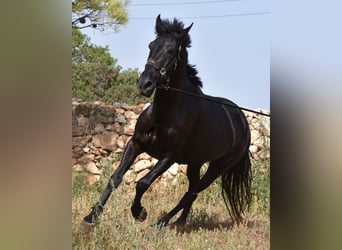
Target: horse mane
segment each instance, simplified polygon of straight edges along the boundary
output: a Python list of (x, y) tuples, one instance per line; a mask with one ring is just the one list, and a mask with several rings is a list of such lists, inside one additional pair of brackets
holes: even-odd
[(198, 72), (194, 65), (187, 64), (186, 67), (188, 76), (191, 83), (200, 87), (204, 87), (203, 86), (202, 82), (198, 75)]
[[(171, 35), (176, 36), (180, 34), (181, 34), (184, 29), (184, 23), (175, 18), (171, 21), (166, 19), (162, 19), (158, 27), (158, 30), (156, 27), (156, 33), (157, 37), (159, 37), (165, 35)], [(186, 66), (187, 74), (191, 83), (197, 86), (202, 87), (203, 85), (198, 75), (198, 72), (194, 65), (190, 65), (188, 62), (188, 55), (186, 49), (191, 47), (191, 39), (188, 33), (184, 38), (181, 45), (183, 49), (182, 54), (182, 56), (185, 62), (186, 62)]]

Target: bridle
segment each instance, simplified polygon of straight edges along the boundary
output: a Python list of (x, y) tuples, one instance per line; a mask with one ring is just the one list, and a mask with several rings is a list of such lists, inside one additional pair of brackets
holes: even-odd
[(159, 85), (158, 84), (157, 88), (164, 88), (164, 89), (169, 87), (170, 78), (170, 74), (168, 74), (169, 69), (172, 68), (172, 72), (175, 72), (176, 69), (179, 61), (181, 60), (180, 54), (181, 50), (181, 46), (179, 46), (178, 51), (179, 52), (175, 55), (173, 57), (166, 65), (167, 66), (160, 67), (160, 66), (156, 64), (155, 60), (149, 58), (146, 64), (147, 65), (149, 65), (155, 68), (160, 74), (162, 78), (162, 80), (159, 87)]

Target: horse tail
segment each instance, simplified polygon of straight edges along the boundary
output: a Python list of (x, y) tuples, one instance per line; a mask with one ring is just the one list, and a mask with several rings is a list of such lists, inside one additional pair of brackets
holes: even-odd
[(236, 222), (237, 224), (242, 223), (243, 219), (242, 215), (243, 215), (245, 210), (249, 208), (251, 201), (251, 165), (249, 155), (247, 150), (243, 158), (235, 165), (231, 168), (226, 169), (221, 175), (222, 195), (225, 203), (233, 222)]

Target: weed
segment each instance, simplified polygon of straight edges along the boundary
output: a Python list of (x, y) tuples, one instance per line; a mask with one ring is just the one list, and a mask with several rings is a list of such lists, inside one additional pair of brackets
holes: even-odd
[[(253, 208), (248, 215), (248, 221), (246, 225), (233, 225), (227, 211), (221, 195), (220, 177), (208, 188), (199, 194), (193, 205), (185, 227), (176, 227), (172, 224), (176, 218), (171, 221), (169, 226), (160, 230), (151, 226), (164, 214), (175, 206), (187, 190), (188, 180), (182, 172), (178, 174), (177, 185), (172, 185), (172, 180), (166, 180), (157, 179), (144, 196), (142, 202), (148, 213), (147, 220), (141, 223), (135, 221), (130, 212), (130, 207), (135, 194), (134, 183), (123, 182), (113, 193), (107, 203), (97, 225), (86, 235), (79, 230), (79, 225), (84, 216), (88, 213), (90, 208), (98, 199), (112, 173), (111, 163), (105, 163), (102, 167), (102, 179), (94, 185), (89, 187), (84, 176), (77, 176), (73, 178), (72, 192), (73, 196), (72, 207), (72, 229), (73, 249), (186, 249), (269, 249), (269, 167), (264, 171), (265, 163), (268, 167), (270, 162), (252, 161), (253, 178), (252, 182), (253, 202)], [(201, 172), (205, 171), (206, 165)]]

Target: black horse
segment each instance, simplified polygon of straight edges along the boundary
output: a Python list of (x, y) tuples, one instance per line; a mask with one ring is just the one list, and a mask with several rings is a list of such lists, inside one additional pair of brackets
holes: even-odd
[[(135, 219), (142, 221), (146, 218), (147, 212), (141, 204), (141, 198), (153, 182), (175, 162), (187, 165), (187, 175), (189, 182), (189, 188), (177, 206), (156, 223), (161, 226), (167, 225), (170, 219), (181, 210), (183, 210), (176, 223), (185, 224), (190, 209), (198, 194), (205, 189), (220, 175), (222, 179), (222, 194), (229, 213), (234, 221), (238, 223), (242, 222), (242, 214), (249, 205), (251, 201), (250, 185), (251, 181), (251, 166), (249, 158), (250, 132), (246, 118), (241, 110), (232, 102), (226, 99), (204, 95), (201, 90), (202, 84), (194, 67), (188, 64), (188, 57), (187, 50), (191, 43), (188, 33), (192, 26), (185, 28), (183, 24), (176, 19), (172, 21), (161, 20), (159, 15), (156, 20), (156, 39), (149, 44), (150, 51), (146, 65), (137, 83), (137, 87), (142, 95), (150, 97), (155, 90), (153, 102), (138, 118), (133, 137), (128, 143), (123, 155), (121, 163), (112, 176), (105, 190), (100, 199), (92, 208), (91, 213), (84, 218), (84, 222), (92, 224), (101, 212), (112, 191), (118, 187), (124, 175), (139, 154), (145, 152), (159, 160), (153, 169), (136, 183), (136, 194), (131, 210)], [(200, 168), (205, 162), (210, 162), (206, 173), (200, 179)], [(184, 92), (204, 97), (205, 99), (184, 94)]]

